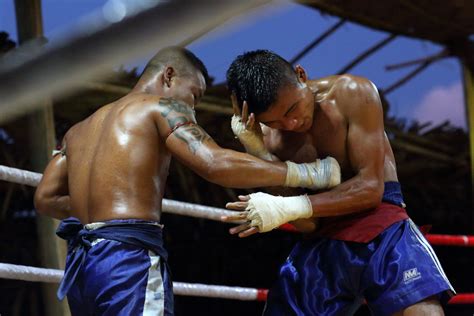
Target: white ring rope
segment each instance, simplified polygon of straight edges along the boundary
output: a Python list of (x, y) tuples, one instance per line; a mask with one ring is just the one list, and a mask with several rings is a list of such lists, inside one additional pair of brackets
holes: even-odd
[(0, 180), (2, 180), (19, 184), (22, 184), (36, 187), (40, 181), (42, 176), (42, 174), (29, 171), (18, 169), (0, 165)]
[[(251, 301), (257, 300), (265, 290), (261, 290), (250, 288), (212, 285), (193, 283), (173, 282), (173, 292), (175, 295), (209, 297), (216, 298), (233, 299)], [(59, 283), (63, 275), (63, 270), (41, 268), (19, 265), (0, 263), (0, 278), (6, 279), (10, 279), (27, 281), (40, 282)]]
[[(166, 213), (218, 221), (220, 221), (221, 216), (228, 216), (236, 213), (225, 209), (178, 201), (167, 199), (162, 199), (162, 211)], [(37, 186), (41, 179), (42, 174), (0, 165), (0, 180), (4, 180), (10, 182), (32, 186)], [(436, 245), (460, 246), (469, 247), (474, 247), (474, 236), (452, 235), (427, 234), (426, 237), (431, 244)], [(294, 231), (292, 227), (288, 228), (283, 225), (280, 229)], [(243, 223), (240, 221), (236, 221), (236, 223)]]
[[(194, 283), (173, 282), (173, 294), (177, 295), (216, 298), (240, 300), (245, 301), (266, 301), (268, 290), (251, 288), (214, 285)], [(10, 264), (0, 263), (0, 278), (39, 282), (59, 283), (63, 275), (63, 270), (39, 268), (27, 266)], [(474, 293), (458, 293), (455, 297), (450, 300), (449, 304), (474, 304)]]
[[(220, 217), (226, 215), (228, 216), (236, 213), (224, 209), (196, 204), (183, 202), (167, 199), (163, 199), (162, 204), (162, 208), (163, 212), (168, 213), (186, 216), (209, 219), (210, 220), (220, 221)], [(42, 174), (24, 170), (0, 165), (0, 180), (36, 187), (41, 180)]]

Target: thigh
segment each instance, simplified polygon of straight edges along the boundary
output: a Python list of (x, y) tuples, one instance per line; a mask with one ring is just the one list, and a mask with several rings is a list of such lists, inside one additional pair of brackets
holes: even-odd
[(84, 285), (86, 289), (84, 294), (90, 301), (95, 300), (95, 313), (105, 316), (146, 315), (166, 315), (165, 310), (165, 298), (168, 298), (163, 280), (160, 258), (151, 251), (115, 241), (103, 240), (90, 249), (84, 270), (85, 281)]
[(324, 239), (315, 241), (298, 243), (295, 247), (285, 263), (281, 266), (276, 284), (269, 292), (264, 312), (266, 316), (274, 316), (281, 315), (287, 316), (294, 315), (303, 316), (322, 315), (326, 316), (351, 315), (356, 311), (362, 302), (361, 298), (356, 296), (350, 288), (350, 278), (346, 275), (350, 268), (344, 255), (347, 251), (344, 247), (344, 242)]
[(406, 308), (405, 309), (394, 314), (391, 316), (444, 316), (444, 312), (439, 301), (436, 297), (431, 297)]
[(377, 250), (374, 253), (363, 279), (365, 286), (364, 295), (372, 312), (376, 315), (389, 315), (413, 305), (435, 295), (439, 299), (449, 299), (449, 293), (453, 290), (432, 248), (410, 219), (400, 223), (394, 224), (381, 234)]

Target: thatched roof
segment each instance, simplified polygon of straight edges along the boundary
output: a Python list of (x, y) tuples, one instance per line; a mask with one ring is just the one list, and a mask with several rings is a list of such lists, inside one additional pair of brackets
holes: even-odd
[(324, 12), (344, 18), (374, 28), (390, 32), (429, 40), (443, 44), (450, 44), (456, 42), (464, 42), (469, 36), (474, 34), (474, 1), (468, 0), (435, 1), (425, 0), (410, 1), (406, 0), (336, 0), (318, 0), (304, 1), (299, 2)]

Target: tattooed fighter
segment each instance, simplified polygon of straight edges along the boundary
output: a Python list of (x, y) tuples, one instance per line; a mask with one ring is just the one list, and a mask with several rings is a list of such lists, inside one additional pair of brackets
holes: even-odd
[(68, 254), (65, 274), (58, 291), (60, 300), (67, 295), (73, 315), (173, 315), (172, 287), (166, 263), (167, 255), (162, 243), (160, 220), (162, 200), (171, 156), (175, 157), (207, 180), (227, 187), (296, 186), (317, 189), (339, 184), (339, 166), (328, 160), (298, 165), (291, 163), (270, 163), (246, 154), (220, 148), (196, 122), (193, 109), (204, 93), (208, 79), (207, 69), (198, 58), (185, 49), (173, 47), (162, 50), (149, 62), (134, 89), (126, 96), (101, 108), (90, 117), (72, 127), (64, 137), (62, 149), (47, 166), (35, 196), (35, 205), (39, 212), (63, 220), (57, 232), (60, 237), (68, 240)]

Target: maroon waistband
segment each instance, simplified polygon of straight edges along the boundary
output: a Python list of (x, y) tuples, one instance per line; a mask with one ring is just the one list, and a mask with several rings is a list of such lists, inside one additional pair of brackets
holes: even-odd
[(340, 240), (367, 243), (376, 237), (392, 224), (408, 218), (408, 214), (406, 213), (405, 209), (399, 206), (387, 203), (381, 203), (379, 206), (373, 209), (349, 215), (321, 218), (319, 227), (317, 231), (309, 237), (323, 237)]

